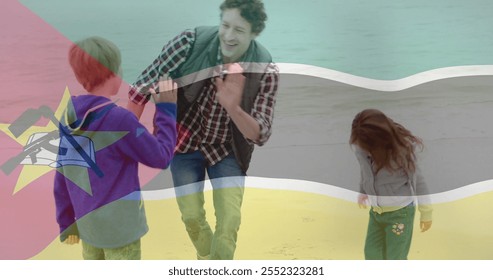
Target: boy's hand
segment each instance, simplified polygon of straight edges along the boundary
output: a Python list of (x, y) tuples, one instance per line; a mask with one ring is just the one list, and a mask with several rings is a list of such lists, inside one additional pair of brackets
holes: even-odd
[(358, 202), (359, 208), (367, 209), (367, 205), (368, 195), (364, 194), (359, 194), (358, 197)]
[(78, 244), (80, 240), (79, 236), (75, 235), (69, 235), (65, 241), (64, 242), (65, 244), (70, 245)]
[(160, 78), (158, 84), (158, 92), (157, 94), (153, 88), (149, 89), (150, 93), (151, 93), (156, 104), (159, 103), (176, 103), (177, 101), (177, 84), (174, 82), (167, 75)]

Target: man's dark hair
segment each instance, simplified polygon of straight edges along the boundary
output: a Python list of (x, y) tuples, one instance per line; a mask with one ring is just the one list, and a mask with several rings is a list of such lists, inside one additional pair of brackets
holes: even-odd
[(228, 9), (232, 9), (236, 8), (240, 10), (240, 15), (251, 24), (252, 28), (252, 33), (259, 34), (264, 30), (265, 26), (265, 22), (267, 19), (267, 15), (266, 15), (263, 2), (260, 0), (225, 0), (220, 7), (221, 13)]

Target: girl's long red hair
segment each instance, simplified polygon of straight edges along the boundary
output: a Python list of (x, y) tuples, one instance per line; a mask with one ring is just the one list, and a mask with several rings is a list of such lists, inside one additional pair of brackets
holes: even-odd
[(383, 168), (385, 168), (391, 171), (403, 170), (409, 174), (414, 172), (416, 168), (415, 161), (415, 145), (423, 146), (422, 140), (415, 136), (408, 130), (401, 125), (395, 122), (380, 111), (375, 109), (366, 109), (356, 115), (352, 123), (350, 143), (358, 146), (369, 153), (372, 158), (376, 173)]

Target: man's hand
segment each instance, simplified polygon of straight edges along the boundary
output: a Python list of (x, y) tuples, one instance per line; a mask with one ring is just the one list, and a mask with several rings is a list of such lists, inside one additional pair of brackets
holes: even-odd
[(69, 245), (71, 245), (78, 244), (80, 240), (79, 236), (75, 235), (69, 235), (65, 241), (62, 243)]
[(242, 75), (243, 71), (242, 67), (237, 63), (235, 63), (228, 66), (228, 74), (224, 80), (219, 77), (215, 79), (216, 83), (217, 90), (216, 97), (221, 106), (229, 112), (236, 110), (240, 105), (242, 98), (245, 81), (245, 77)]
[(260, 138), (260, 126), (256, 119), (255, 119), (241, 108), (241, 104), (245, 81), (247, 79), (242, 75), (243, 70), (238, 63), (235, 63), (228, 66), (228, 74), (224, 80), (220, 78), (215, 79), (217, 88), (216, 95), (216, 99), (227, 112), (233, 122), (245, 137), (255, 142)]
[(157, 94), (153, 88), (149, 89), (150, 94), (151, 93), (154, 100), (156, 104), (159, 103), (176, 103), (177, 101), (177, 84), (174, 82), (168, 76), (164, 76), (159, 79), (158, 86), (158, 92)]
[(366, 209), (367, 207), (368, 195), (364, 194), (359, 194), (358, 197), (358, 202), (359, 208), (361, 208)]

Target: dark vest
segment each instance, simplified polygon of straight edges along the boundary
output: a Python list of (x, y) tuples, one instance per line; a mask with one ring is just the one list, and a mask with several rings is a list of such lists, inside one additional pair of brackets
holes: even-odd
[[(217, 59), (219, 47), (218, 27), (199, 27), (195, 29), (195, 41), (185, 62), (181, 64), (179, 68), (169, 74), (177, 83), (179, 87), (178, 98), (178, 121), (182, 120), (186, 112), (190, 107), (198, 98), (204, 87), (208, 86), (208, 82), (213, 75), (213, 70), (217, 63)], [(257, 42), (253, 40), (240, 62), (244, 70), (244, 75), (246, 78), (241, 107), (245, 112), (250, 113), (259, 90), (261, 77), (264, 73), (268, 63), (272, 62), (272, 58), (267, 50)], [(237, 161), (244, 172), (248, 169), (254, 147), (252, 144), (248, 143), (242, 134), (232, 121), (230, 131), (231, 129), (233, 140), (232, 147)]]

